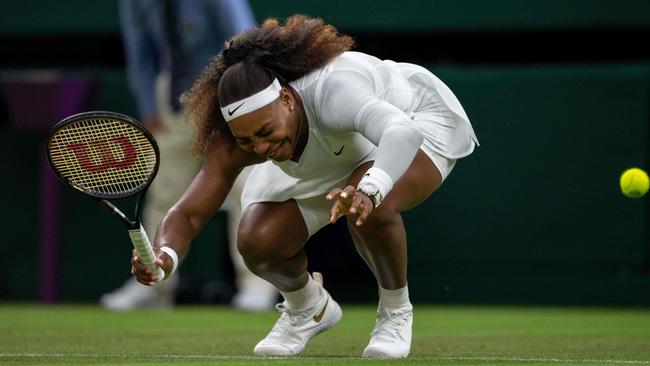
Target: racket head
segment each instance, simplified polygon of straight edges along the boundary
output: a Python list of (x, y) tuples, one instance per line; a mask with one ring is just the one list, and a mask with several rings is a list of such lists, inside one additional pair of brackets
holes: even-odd
[(56, 174), (64, 183), (89, 196), (100, 199), (116, 199), (130, 197), (146, 190), (157, 174), (160, 158), (159, 148), (152, 134), (133, 118), (122, 114), (105, 111), (91, 111), (70, 116), (57, 123), (50, 132), (47, 147), (48, 162)]

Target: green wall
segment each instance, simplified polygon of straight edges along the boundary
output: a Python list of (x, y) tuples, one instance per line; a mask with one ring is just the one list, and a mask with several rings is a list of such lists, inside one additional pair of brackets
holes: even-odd
[(647, 127), (649, 120), (650, 65), (639, 65), (494, 67), (486, 68), (464, 67), (435, 68), (435, 72), (454, 89), (466, 108), (482, 144), (475, 154), (459, 162), (447, 182), (428, 202), (407, 214), (412, 253), (411, 257), (414, 292), (436, 301), (473, 301), (477, 300), (543, 302), (573, 302), (650, 303), (650, 275), (640, 272), (643, 260), (648, 260), (646, 200), (629, 200), (618, 191), (618, 178), (623, 169), (634, 165), (647, 168)]

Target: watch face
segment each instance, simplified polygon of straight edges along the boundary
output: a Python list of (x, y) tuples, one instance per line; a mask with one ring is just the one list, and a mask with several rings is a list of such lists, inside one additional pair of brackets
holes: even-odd
[(381, 201), (381, 196), (379, 192), (380, 191), (378, 191), (371, 195), (370, 196), (376, 208), (378, 206)]

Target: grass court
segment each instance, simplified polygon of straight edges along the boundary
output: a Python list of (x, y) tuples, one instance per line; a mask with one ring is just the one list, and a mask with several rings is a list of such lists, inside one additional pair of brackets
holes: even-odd
[(344, 317), (337, 326), (313, 339), (300, 358), (259, 358), (252, 355), (253, 346), (268, 332), (277, 318), (277, 313), (272, 311), (256, 314), (234, 311), (227, 307), (178, 307), (173, 311), (141, 311), (129, 313), (109, 313), (96, 306), (84, 305), (43, 306), (26, 304), (0, 304), (0, 365), (296, 365), (546, 365), (650, 365), (650, 309), (600, 308), (472, 307), (415, 305), (412, 352), (409, 359), (392, 361), (365, 360), (360, 357), (374, 322), (374, 307), (343, 305)]

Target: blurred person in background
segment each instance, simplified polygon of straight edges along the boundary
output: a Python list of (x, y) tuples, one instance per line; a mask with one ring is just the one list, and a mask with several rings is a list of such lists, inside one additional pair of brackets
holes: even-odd
[[(354, 41), (321, 20), (295, 15), (282, 24), (270, 18), (260, 26), (238, 34), (212, 62), (183, 99), (188, 109), (188, 118), (198, 129), (193, 149), (204, 157), (203, 167), (183, 197), (163, 219), (155, 240), (157, 262), (169, 276), (209, 217), (216, 211), (244, 166), (255, 165), (243, 191), (242, 200), (245, 210), (238, 232), (238, 245), (248, 267), (255, 273), (273, 283), (285, 300), (276, 306), (281, 315), (267, 336), (254, 347), (254, 354), (268, 356), (290, 356), (300, 354), (311, 338), (335, 325), (342, 317), (341, 308), (324, 288), (320, 276), (309, 276), (304, 246), (310, 236), (344, 215), (357, 250), (376, 278), (379, 295), (376, 322), (363, 358), (404, 358), (410, 353), (413, 316), (407, 282), (407, 238), (401, 213), (417, 206), (429, 197), (450, 174), (458, 160), (471, 154), (479, 143), (469, 120), (456, 96), (441, 80), (420, 65), (381, 60), (368, 54), (350, 51)], [(138, 281), (146, 285), (158, 280), (135, 255), (132, 259)]]
[[(121, 0), (119, 4), (121, 29), (125, 49), (129, 84), (135, 96), (141, 119), (155, 137), (159, 145), (161, 157), (161, 165), (156, 179), (150, 187), (143, 213), (144, 228), (150, 233), (154, 233), (167, 211), (181, 196), (199, 170), (201, 162), (191, 156), (192, 128), (185, 122), (186, 114), (179, 101), (180, 94), (190, 87), (211, 58), (220, 52), (226, 40), (244, 30), (255, 26), (254, 16), (246, 0)], [(236, 232), (241, 215), (241, 190), (250, 170), (246, 169), (239, 177), (222, 208), (228, 212), (228, 235), (238, 291), (232, 301), (234, 307), (245, 310), (264, 310), (272, 307), (277, 299), (277, 292), (273, 286), (248, 270), (236, 248)], [(101, 297), (100, 302), (107, 310), (128, 310), (145, 307), (160, 308), (173, 307), (178, 280), (177, 274), (154, 287), (143, 286), (132, 277), (121, 287)]]

